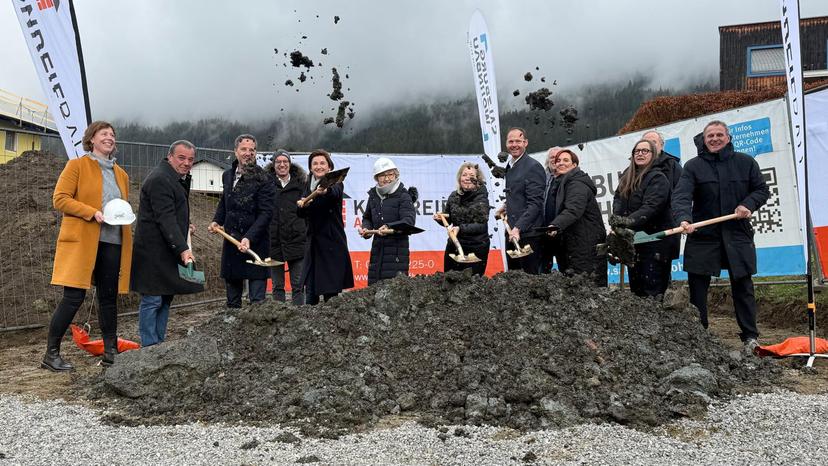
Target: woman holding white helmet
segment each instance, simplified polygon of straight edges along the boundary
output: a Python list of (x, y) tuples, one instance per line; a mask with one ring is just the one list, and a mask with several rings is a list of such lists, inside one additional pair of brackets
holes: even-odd
[(112, 365), (117, 351), (117, 293), (128, 293), (131, 267), (132, 237), (130, 225), (135, 218), (127, 202), (129, 182), (127, 173), (115, 163), (115, 132), (111, 124), (99, 120), (90, 124), (85, 131), (82, 140), (84, 149), (90, 151), (85, 156), (68, 161), (57, 182), (53, 195), (53, 204), (63, 215), (55, 253), (52, 284), (64, 286), (63, 297), (53, 315), (49, 328), (46, 353), (40, 366), (55, 371), (68, 371), (75, 368), (61, 358), (59, 351), (62, 339), (74, 317), (94, 279), (99, 306), (98, 313), (100, 327), (104, 343), (103, 365)]
[[(368, 201), (358, 233), (365, 238), (374, 237), (372, 244), (368, 270), (368, 284), (370, 285), (380, 280), (392, 278), (400, 274), (407, 275), (409, 271), (409, 236), (394, 229), (394, 225), (403, 224), (415, 226), (416, 212), (414, 205), (417, 195), (416, 188), (406, 189), (400, 179), (400, 172), (392, 160), (382, 156), (374, 164), (374, 179), (377, 184), (368, 191)], [(378, 230), (376, 236), (366, 230)]]

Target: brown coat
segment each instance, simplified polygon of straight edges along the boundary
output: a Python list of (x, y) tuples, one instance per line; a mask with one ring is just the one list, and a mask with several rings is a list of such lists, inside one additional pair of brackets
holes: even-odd
[[(53, 195), (53, 206), (64, 214), (57, 242), (51, 284), (87, 289), (91, 288), (92, 274), (94, 269), (100, 235), (100, 226), (94, 219), (95, 211), (102, 211), (103, 183), (101, 168), (92, 155), (82, 157), (68, 161), (57, 182)], [(120, 270), (118, 293), (125, 294), (129, 291), (132, 249), (131, 225), (123, 225), (122, 230), (122, 240)], [(120, 189), (122, 199), (127, 200), (129, 180), (125, 171), (116, 164), (114, 168), (116, 182)]]

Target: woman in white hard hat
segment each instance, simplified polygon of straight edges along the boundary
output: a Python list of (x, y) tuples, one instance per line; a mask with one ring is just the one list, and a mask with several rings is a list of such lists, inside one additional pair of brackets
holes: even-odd
[(129, 178), (125, 171), (115, 163), (115, 132), (111, 124), (103, 121), (97, 121), (87, 126), (82, 139), (83, 147), (88, 152), (85, 156), (68, 161), (57, 182), (53, 195), (53, 204), (63, 215), (55, 253), (52, 284), (64, 286), (63, 297), (52, 316), (47, 341), (47, 351), (40, 366), (55, 371), (69, 371), (75, 368), (60, 356), (61, 341), (94, 280), (99, 307), (98, 311), (99, 323), (104, 343), (103, 365), (113, 364), (117, 348), (117, 294), (127, 294), (130, 281), (132, 243), (131, 224), (135, 217), (128, 205), (124, 205), (128, 197)]
[[(417, 195), (416, 188), (405, 188), (400, 179), (400, 172), (392, 160), (382, 156), (374, 164), (373, 174), (376, 185), (368, 191), (369, 198), (363, 217), (361, 226), (358, 230), (359, 234), (365, 238), (373, 237), (368, 270), (368, 284), (370, 285), (380, 280), (392, 278), (400, 274), (407, 275), (409, 271), (409, 235), (395, 230), (393, 226), (401, 224), (415, 226), (416, 212), (414, 205)], [(366, 230), (379, 230), (375, 236)]]

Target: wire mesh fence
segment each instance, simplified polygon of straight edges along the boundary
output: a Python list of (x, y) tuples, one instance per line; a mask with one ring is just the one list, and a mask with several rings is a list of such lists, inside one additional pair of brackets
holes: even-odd
[[(62, 287), (50, 285), (56, 241), (62, 216), (52, 205), (52, 194), (57, 180), (67, 160), (60, 137), (41, 134), (41, 150), (27, 152), (0, 166), (0, 331), (37, 327), (47, 324), (62, 295)], [(219, 275), (221, 239), (205, 230), (212, 219), (220, 193), (193, 191), (190, 197), (190, 218), (196, 229), (193, 238), (193, 250), (196, 257), (196, 267), (206, 273), (205, 293), (176, 296), (174, 304), (193, 303), (224, 296), (224, 284)], [(141, 184), (148, 174), (167, 154), (169, 147), (164, 145), (123, 142), (118, 142), (117, 162), (130, 176), (129, 201), (137, 213)], [(197, 149), (197, 161), (205, 161), (218, 170), (228, 166), (232, 150)], [(119, 297), (119, 314), (137, 312), (138, 294), (131, 293)], [(75, 320), (91, 319), (93, 326), (98, 319), (87, 311), (97, 306), (92, 301), (92, 293), (87, 293), (87, 300)]]

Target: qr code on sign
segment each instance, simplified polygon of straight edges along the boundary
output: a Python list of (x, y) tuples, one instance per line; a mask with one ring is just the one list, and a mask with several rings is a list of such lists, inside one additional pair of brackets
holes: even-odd
[(752, 215), (751, 222), (756, 232), (760, 234), (779, 233), (783, 232), (782, 217), (780, 209), (779, 189), (775, 167), (762, 169), (761, 172), (769, 189), (770, 193), (768, 201)]

